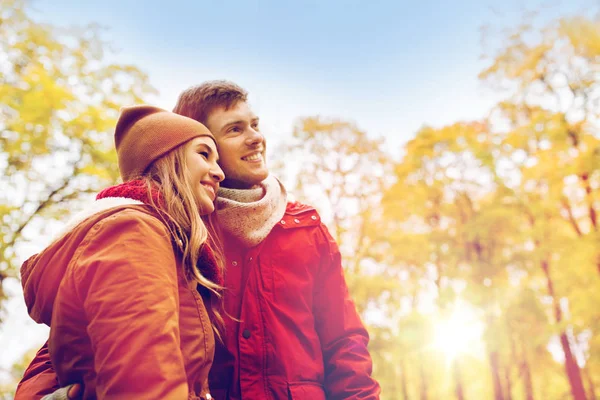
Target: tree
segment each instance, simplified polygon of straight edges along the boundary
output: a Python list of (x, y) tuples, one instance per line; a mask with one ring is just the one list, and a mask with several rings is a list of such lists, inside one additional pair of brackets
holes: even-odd
[(0, 384), (0, 399), (5, 400), (13, 399), (16, 388), (24, 373), (27, 367), (36, 355), (37, 348), (33, 348), (28, 351), (23, 355), (21, 359), (14, 363), (8, 374), (10, 377), (10, 381), (4, 384)]
[[(382, 139), (372, 139), (352, 122), (316, 116), (299, 119), (295, 127), (292, 138), (277, 151), (285, 157), (274, 161), (272, 169), (280, 176), (288, 177), (286, 186), (297, 200), (318, 205), (318, 209), (340, 247), (348, 286), (359, 311), (364, 317), (368, 317), (368, 310), (376, 309), (382, 311), (383, 317), (371, 324), (371, 350), (380, 349), (387, 354), (382, 354), (374, 368), (374, 374), (388, 393), (399, 393), (400, 388), (396, 387), (396, 379), (404, 370), (398, 370), (397, 351), (388, 347), (396, 338), (395, 311), (398, 307), (399, 294), (402, 290), (398, 278), (398, 270), (387, 266), (384, 259), (388, 243), (384, 233), (380, 231), (382, 215), (378, 206), (389, 175), (390, 157), (385, 151)], [(302, 161), (296, 171), (289, 168), (285, 161), (291, 158)]]
[[(378, 257), (377, 246), (371, 233), (378, 229), (378, 220), (381, 216), (377, 211), (386, 182), (390, 159), (383, 149), (383, 141), (379, 139), (372, 139), (350, 122), (320, 117), (308, 117), (298, 121), (294, 130), (292, 140), (281, 148), (279, 153), (302, 161), (297, 171), (292, 171), (291, 187), (298, 200), (318, 205), (340, 248), (349, 285), (360, 309), (364, 311), (371, 299), (370, 293), (379, 293), (391, 287), (389, 281), (373, 272)], [(273, 168), (280, 171), (282, 176), (286, 173), (283, 160), (278, 160)]]
[[(498, 106), (497, 122), (508, 126), (504, 147), (510, 161), (515, 164), (516, 196), (529, 216), (537, 258), (545, 277), (548, 294), (552, 297), (554, 318), (557, 326), (565, 326), (565, 313), (581, 312), (581, 317), (571, 319), (582, 323), (559, 331), (560, 341), (565, 357), (565, 367), (574, 399), (587, 399), (579, 366), (571, 349), (578, 344), (567, 333), (576, 328), (575, 337), (583, 334), (586, 329), (598, 330), (597, 318), (585, 311), (585, 307), (573, 297), (569, 298), (567, 310), (561, 303), (567, 292), (589, 293), (592, 298), (597, 298), (600, 263), (598, 216), (600, 193), (600, 151), (599, 122), (600, 78), (597, 67), (600, 61), (600, 16), (560, 18), (539, 29), (532, 20), (500, 37), (508, 43), (492, 54), (490, 66), (480, 74), (485, 81), (508, 88), (509, 98)], [(577, 253), (578, 264), (569, 263), (569, 254)], [(595, 266), (596, 276), (591, 279), (589, 266)], [(593, 380), (589, 379), (591, 386), (590, 391), (594, 397)], [(560, 273), (568, 269), (570, 275)], [(564, 226), (557, 219), (565, 220)]]
[(16, 277), (16, 258), (18, 246), (45, 230), (41, 221), (65, 216), (83, 194), (94, 192), (118, 178), (118, 170), (112, 142), (112, 133), (120, 107), (140, 102), (155, 91), (149, 84), (147, 76), (134, 66), (106, 62), (111, 46), (102, 40), (100, 28), (93, 25), (80, 28), (62, 29), (35, 21), (29, 15), (29, 3), (25, 0), (8, 0), (0, 3), (0, 179), (0, 216), (2, 223), (0, 230), (0, 302), (5, 298), (1, 282), (8, 277)]

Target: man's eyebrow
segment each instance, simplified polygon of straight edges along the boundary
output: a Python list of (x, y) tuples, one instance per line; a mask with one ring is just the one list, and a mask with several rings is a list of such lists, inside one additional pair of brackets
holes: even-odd
[(234, 125), (240, 124), (246, 122), (243, 120), (236, 120), (231, 122), (230, 122), (223, 126), (223, 129), (227, 128)]
[[(240, 119), (241, 120), (236, 120), (228, 123), (224, 125), (222, 129), (225, 129), (231, 126), (241, 124), (245, 124), (246, 122), (246, 120)], [(259, 117), (258, 116), (251, 118), (251, 122), (257, 122), (259, 121)]]

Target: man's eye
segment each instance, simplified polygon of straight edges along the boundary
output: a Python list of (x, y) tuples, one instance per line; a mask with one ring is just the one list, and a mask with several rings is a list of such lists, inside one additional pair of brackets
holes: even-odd
[(241, 132), (241, 128), (237, 127), (232, 127), (230, 130), (230, 132), (234, 132), (238, 133)]
[(259, 125), (260, 124), (256, 123), (252, 125), (252, 128), (257, 131), (259, 130)]

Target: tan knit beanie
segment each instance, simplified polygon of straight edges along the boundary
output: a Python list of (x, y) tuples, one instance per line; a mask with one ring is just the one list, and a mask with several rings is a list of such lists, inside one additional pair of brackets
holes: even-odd
[(115, 143), (121, 177), (125, 182), (138, 177), (157, 159), (183, 143), (200, 136), (214, 137), (204, 125), (192, 119), (155, 107), (147, 105), (137, 105), (139, 106), (123, 107), (115, 130)]

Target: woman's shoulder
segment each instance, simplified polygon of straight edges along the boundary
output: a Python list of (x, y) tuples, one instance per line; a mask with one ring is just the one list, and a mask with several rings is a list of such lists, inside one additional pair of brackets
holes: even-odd
[(145, 204), (135, 204), (113, 207), (97, 212), (87, 216), (72, 227), (58, 240), (53, 244), (62, 246), (93, 247), (99, 243), (115, 245), (131, 240), (154, 244), (158, 242), (171, 242), (169, 229), (155, 210)]
[(60, 230), (53, 235), (50, 242), (55, 242), (68, 237), (79, 234), (84, 233), (98, 224), (107, 226), (124, 223), (130, 219), (158, 223), (162, 223), (157, 213), (150, 207), (139, 201), (122, 198), (108, 198), (94, 201), (79, 211), (71, 215)]
[(141, 232), (145, 235), (159, 234), (160, 236), (167, 235), (169, 231), (166, 225), (161, 219), (157, 212), (148, 206), (144, 205), (130, 205), (114, 209), (96, 216), (95, 221), (91, 221), (91, 226), (89, 227), (91, 231), (118, 231), (120, 234)]
[(105, 216), (100, 215), (97, 222), (110, 223), (126, 223), (130, 221), (134, 222), (139, 221), (143, 221), (147, 223), (152, 223), (160, 225), (164, 225), (157, 212), (153, 210), (150, 206), (144, 205), (129, 205), (125, 206), (117, 207), (114, 209), (108, 211)]
[(81, 227), (81, 238), (73, 256), (73, 266), (79, 271), (85, 271), (89, 269), (89, 265), (96, 265), (100, 259), (103, 266), (95, 269), (102, 270), (113, 270), (115, 266), (128, 266), (124, 270), (120, 269), (121, 273), (131, 275), (140, 270), (154, 269), (159, 266), (172, 265), (176, 264), (176, 258), (173, 250), (171, 236), (167, 227), (151, 209), (145, 206), (128, 206), (107, 211), (93, 217)]

